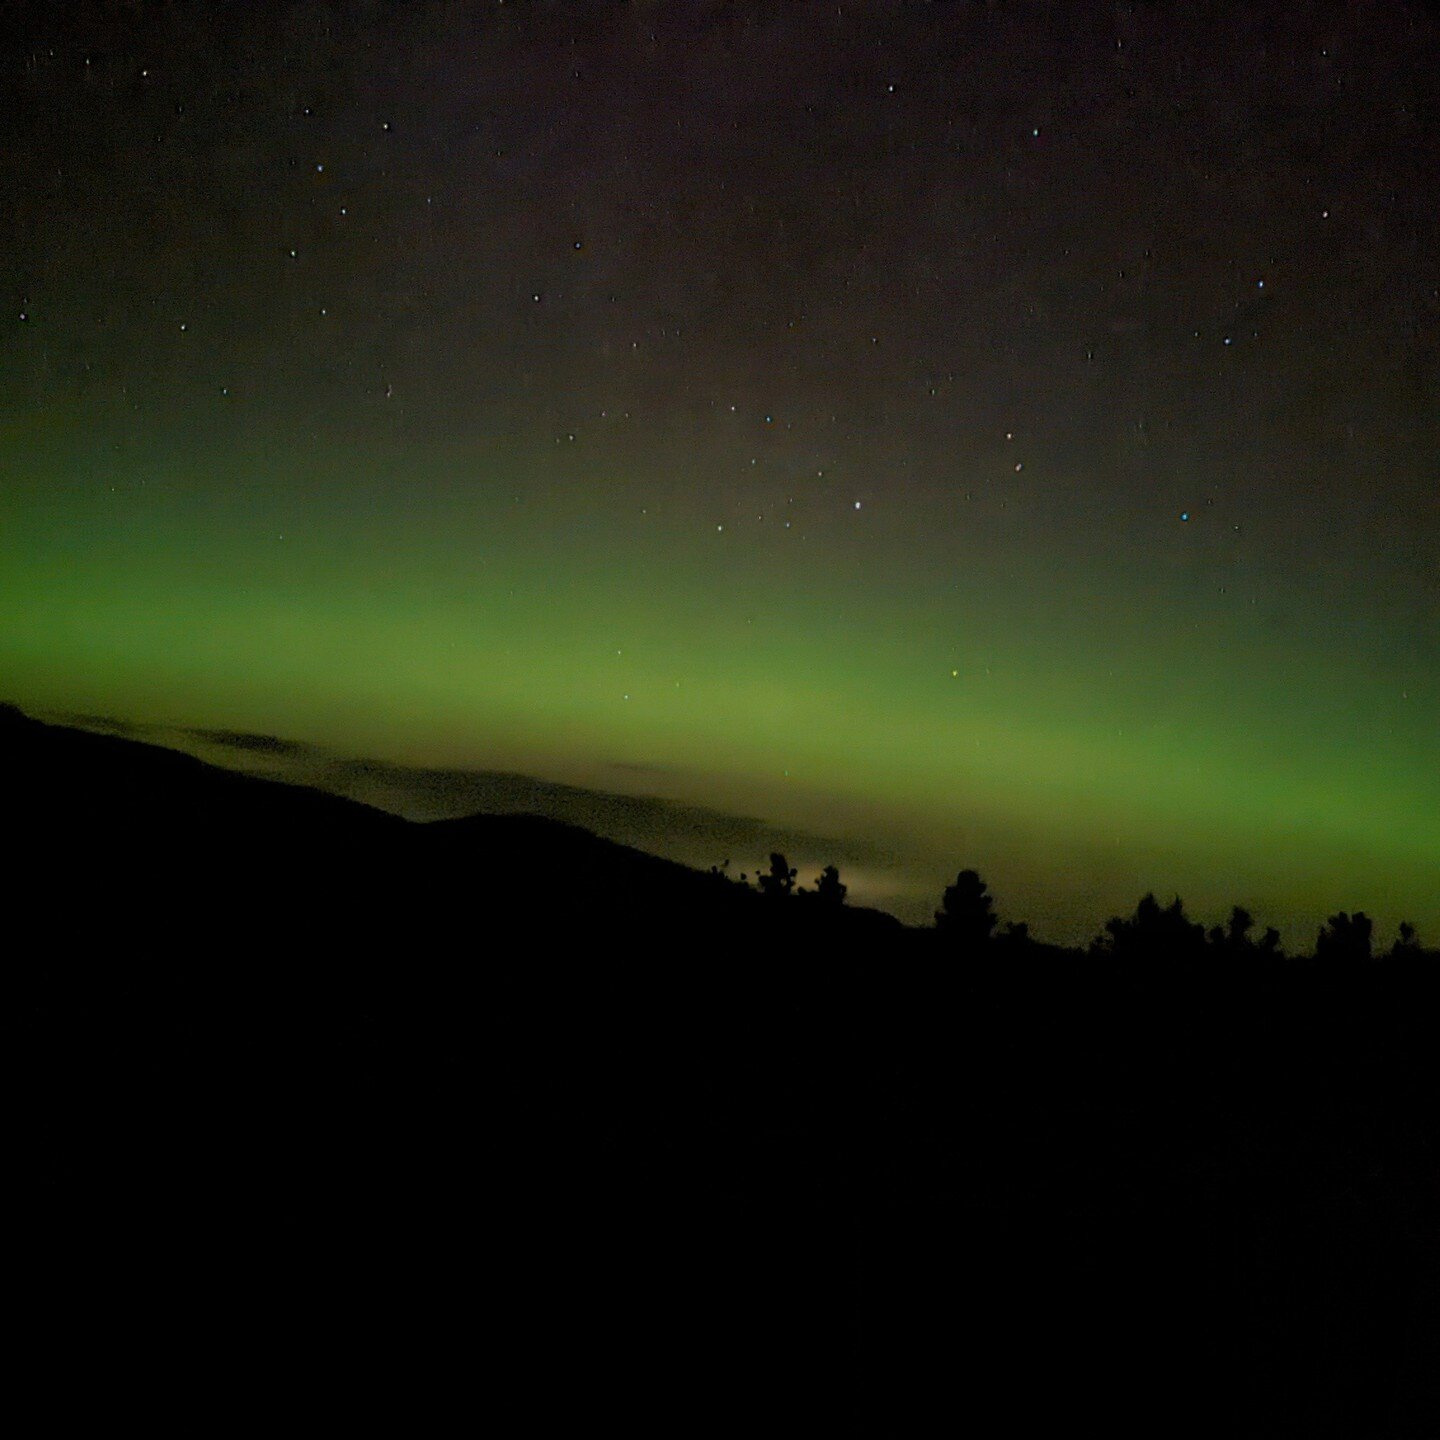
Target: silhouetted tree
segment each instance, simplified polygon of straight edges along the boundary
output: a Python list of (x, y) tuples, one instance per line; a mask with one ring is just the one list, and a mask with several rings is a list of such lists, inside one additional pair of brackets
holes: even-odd
[(1373, 923), (1364, 913), (1356, 911), (1353, 916), (1343, 911), (1331, 916), (1317, 936), (1316, 958), (1345, 963), (1364, 961), (1371, 959)]
[(1134, 957), (1195, 958), (1203, 952), (1206, 936), (1203, 926), (1185, 917), (1182, 900), (1177, 895), (1169, 906), (1161, 907), (1151, 892), (1140, 900), (1133, 918), (1114, 917), (1106, 922), (1105, 933), (1092, 944), (1092, 952), (1123, 958)]
[(832, 864), (826, 866), (817, 880), (815, 894), (818, 900), (827, 905), (834, 906), (843, 905), (848, 887), (841, 882), (838, 868)]
[(1268, 956), (1277, 957), (1282, 954), (1280, 943), (1281, 938), (1278, 929), (1268, 926), (1258, 946), (1260, 952)]
[(975, 870), (967, 869), (959, 872), (955, 883), (945, 889), (941, 910), (935, 912), (936, 929), (952, 938), (973, 944), (988, 941), (998, 921), (993, 909), (993, 901), (986, 884)]
[(1252, 915), (1243, 906), (1233, 906), (1226, 932), (1227, 941), (1237, 949), (1248, 945), (1248, 936), (1255, 923)]
[(770, 873), (758, 876), (758, 884), (761, 891), (772, 898), (784, 898), (790, 895), (794, 888), (797, 870), (788, 866), (785, 855), (773, 851), (770, 856)]
[(1208, 939), (1212, 946), (1234, 955), (1253, 954), (1258, 948), (1250, 938), (1255, 922), (1250, 912), (1239, 905), (1233, 907), (1229, 919), (1224, 927), (1215, 926), (1208, 933)]
[(1398, 936), (1390, 952), (1391, 958), (1398, 959), (1414, 958), (1422, 954), (1416, 928), (1412, 923), (1401, 921), (1398, 928)]

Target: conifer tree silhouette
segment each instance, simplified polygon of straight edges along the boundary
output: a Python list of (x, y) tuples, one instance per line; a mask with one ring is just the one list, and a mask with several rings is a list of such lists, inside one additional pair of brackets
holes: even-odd
[(1421, 952), (1416, 926), (1409, 922), (1401, 921), (1398, 928), (1398, 937), (1392, 947), (1391, 954), (1393, 958), (1406, 958), (1418, 956)]
[(1254, 918), (1248, 910), (1236, 904), (1232, 910), (1226, 925), (1212, 927), (1207, 937), (1212, 947), (1237, 955), (1253, 952), (1257, 948), (1255, 942), (1249, 938), (1255, 924)]
[[(1128, 919), (1113, 917), (1105, 924), (1105, 933), (1092, 944), (1092, 952), (1120, 957), (1140, 957), (1195, 958), (1202, 954), (1207, 936), (1202, 925), (1188, 919), (1177, 895), (1168, 906), (1162, 907), (1152, 893), (1147, 893), (1138, 903), (1134, 916)], [(1215, 940), (1215, 930), (1209, 938)]]
[(840, 874), (837, 867), (832, 864), (826, 866), (817, 880), (815, 894), (818, 900), (827, 905), (838, 906), (843, 905), (848, 887), (840, 881)]
[(758, 884), (761, 892), (772, 898), (784, 898), (790, 896), (794, 888), (797, 870), (789, 866), (784, 854), (772, 852), (770, 856), (770, 868), (769, 873), (758, 876)]
[(975, 870), (967, 869), (959, 872), (955, 883), (945, 889), (941, 909), (935, 913), (936, 929), (949, 937), (973, 944), (988, 941), (998, 921), (987, 885)]
[(1343, 911), (1332, 916), (1318, 934), (1316, 945), (1316, 958), (1341, 962), (1365, 961), (1371, 958), (1372, 949), (1373, 922), (1364, 912), (1358, 911), (1351, 915)]
[(1231, 946), (1238, 949), (1248, 944), (1248, 936), (1254, 925), (1254, 918), (1245, 908), (1237, 905), (1233, 907), (1227, 927), (1226, 938)]

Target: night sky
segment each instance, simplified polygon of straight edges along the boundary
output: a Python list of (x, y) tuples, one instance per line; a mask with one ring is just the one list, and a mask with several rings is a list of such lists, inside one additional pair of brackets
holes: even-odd
[[(239, 732), (235, 756), (373, 758), (392, 783), (466, 769), (673, 803), (645, 843), (705, 866), (728, 855), (694, 818), (710, 811), (762, 821), (733, 871), (763, 862), (769, 825), (807, 869), (838, 859), (856, 898), (922, 919), (963, 864), (987, 876), (1001, 912), (1049, 939), (1082, 940), (1152, 887), (1211, 923), (1240, 901), (1300, 947), (1340, 907), (1440, 932), (1440, 21), (1420, 5), (498, 4), (21, 5), (4, 10), (0, 171), (0, 696), (42, 716), (98, 715), (139, 727)], [(597, 796), (588, 824), (625, 808)]]

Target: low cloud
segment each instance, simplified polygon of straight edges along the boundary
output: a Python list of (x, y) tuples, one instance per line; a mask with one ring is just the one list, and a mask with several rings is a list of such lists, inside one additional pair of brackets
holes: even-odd
[[(577, 786), (508, 771), (414, 766), (349, 756), (326, 748), (270, 734), (226, 729), (129, 724), (109, 717), (70, 715), (55, 720), (179, 749), (220, 766), (327, 791), (421, 823), (480, 814), (532, 814), (580, 826), (608, 839), (699, 868), (724, 865), (733, 877), (763, 870), (772, 851), (781, 851), (798, 870), (801, 885), (811, 885), (825, 864), (838, 865), (856, 903), (877, 905), (905, 914), (915, 908), (913, 882), (898, 858), (874, 842), (832, 836), (658, 796)], [(605, 767), (621, 782), (675, 776), (668, 766), (613, 761)]]
[(295, 756), (318, 754), (317, 748), (304, 742), (294, 741), (271, 735), (220, 729), (197, 729), (179, 732), (195, 740), (231, 749), (274, 755)]

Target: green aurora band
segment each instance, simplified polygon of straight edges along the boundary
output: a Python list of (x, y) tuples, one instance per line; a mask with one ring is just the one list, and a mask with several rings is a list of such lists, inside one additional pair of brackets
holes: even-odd
[(516, 446), (458, 446), (414, 460), (398, 442), (205, 443), (182, 432), (171, 454), (70, 432), (60, 409), (4, 435), (7, 486), (0, 498), (0, 665), (6, 697), (39, 714), (101, 713), (138, 722), (251, 729), (396, 761), (506, 769), (613, 790), (616, 767), (634, 767), (631, 789), (883, 843), (896, 857), (890, 884), (870, 896), (917, 920), (961, 864), (981, 868), (1010, 918), (1029, 918), (1044, 938), (1080, 941), (1147, 889), (1180, 894), (1207, 924), (1240, 901), (1303, 947), (1325, 914), (1347, 907), (1440, 934), (1440, 698), (1434, 674), (1400, 646), (1356, 651), (1315, 577), (1291, 583), (1284, 632), (1259, 624), (1243, 596), (1221, 605), (1187, 573), (1142, 575), (1086, 536), (1043, 552), (992, 533), (964, 545), (915, 542), (912, 525), (869, 531), (863, 549), (814, 502), (810, 527), (759, 518), (743, 499), (712, 522), (676, 496), (672, 514), (655, 479), (570, 473)]

